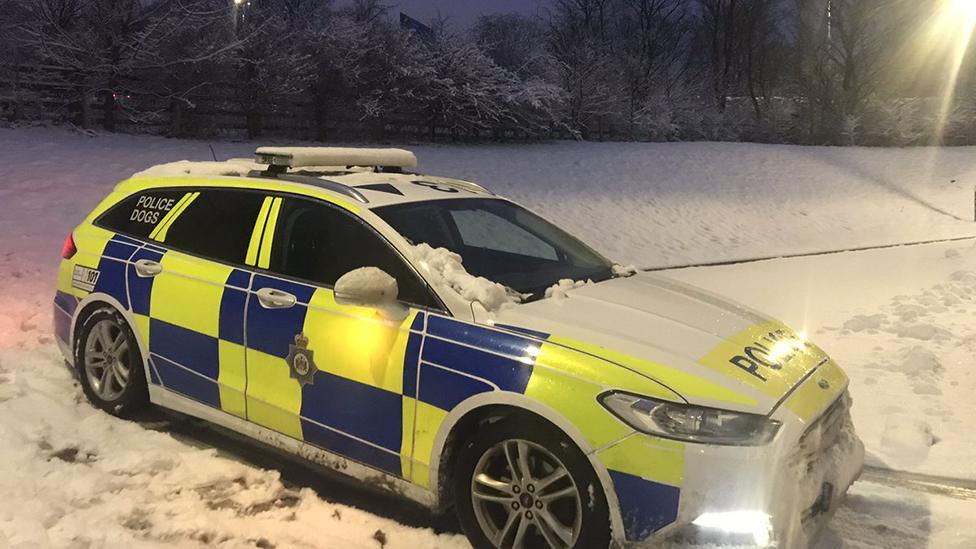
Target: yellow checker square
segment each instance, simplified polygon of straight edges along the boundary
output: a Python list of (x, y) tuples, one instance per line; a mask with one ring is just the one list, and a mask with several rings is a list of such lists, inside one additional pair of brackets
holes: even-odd
[(245, 347), (223, 340), (219, 340), (219, 369), (218, 384), (221, 408), (226, 412), (241, 418), (246, 418), (246, 405), (245, 400), (246, 378)]
[(246, 349), (246, 361), (248, 369), (247, 397), (246, 402), (248, 420), (296, 439), (303, 440), (303, 432), (300, 419), (302, 400), (302, 391), (299, 382), (290, 376), (290, 370), (285, 360), (256, 350)]
[(562, 410), (566, 418), (581, 430), (591, 447), (600, 447), (624, 436), (631, 431), (628, 427), (605, 411), (597, 398), (604, 388), (582, 378), (571, 376), (559, 371), (537, 366), (533, 371), (525, 391), (526, 396), (544, 403), (556, 410)]
[(411, 479), (413, 463), (412, 457), (414, 442), (414, 435), (415, 417), (417, 401), (414, 398), (404, 397), (401, 399), (402, 405), (402, 433), (400, 454), (401, 458), (401, 466), (402, 476), (406, 479)]
[(681, 486), (684, 473), (684, 444), (680, 442), (643, 436), (638, 434), (626, 438), (619, 443), (600, 451), (600, 457), (607, 468), (649, 480), (677, 487)]
[(79, 298), (87, 297), (90, 292), (76, 287), (73, 283), (74, 266), (78, 265), (97, 270), (106, 246), (114, 234), (98, 227), (82, 225), (72, 233), (77, 249), (76, 255), (70, 260), (62, 261), (59, 267), (58, 276), (58, 289), (64, 292)]
[(406, 346), (410, 334), (409, 328), (417, 312), (412, 312), (402, 321), (388, 320), (376, 309), (336, 305), (332, 290), (318, 289), (312, 297), (304, 323), (304, 333), (309, 340), (309, 349), (313, 351), (316, 357), (323, 357), (317, 364), (319, 369), (338, 376), (402, 395), (403, 381), (403, 365)]
[[(414, 435), (414, 440), (412, 481), (421, 486), (428, 487), (429, 483), (430, 463), (435, 439), (448, 414), (446, 411), (420, 401), (416, 401)], [(412, 399), (404, 399), (405, 402)]]
[(224, 289), (224, 284), (232, 270), (231, 267), (193, 258), (177, 252), (168, 252), (162, 259), (163, 272), (155, 278), (153, 285), (150, 314), (155, 319), (215, 338), (219, 338), (219, 319), (220, 305)]
[(57, 289), (62, 292), (82, 297), (86, 294), (85, 293), (73, 287), (72, 279), (75, 262), (66, 260), (61, 262), (58, 273)]
[(147, 350), (150, 344), (150, 317), (145, 315), (133, 314), (133, 316), (137, 333)]

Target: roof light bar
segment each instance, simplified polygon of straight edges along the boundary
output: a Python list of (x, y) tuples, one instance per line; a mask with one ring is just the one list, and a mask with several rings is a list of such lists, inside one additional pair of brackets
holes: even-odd
[(286, 168), (356, 166), (410, 168), (417, 166), (417, 158), (412, 152), (400, 149), (339, 148), (330, 147), (261, 147), (256, 150), (255, 163)]

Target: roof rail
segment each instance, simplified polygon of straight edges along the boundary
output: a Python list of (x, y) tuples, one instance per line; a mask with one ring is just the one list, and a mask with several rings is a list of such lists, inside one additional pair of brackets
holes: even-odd
[(338, 167), (365, 166), (377, 168), (395, 168), (399, 169), (417, 166), (417, 158), (412, 152), (400, 149), (340, 148), (332, 147), (259, 147), (255, 153), (255, 163), (267, 165), (270, 173), (284, 173), (289, 169), (309, 167)]
[(248, 177), (259, 177), (272, 178), (280, 180), (309, 185), (338, 193), (351, 198), (361, 203), (366, 204), (370, 202), (361, 192), (350, 186), (334, 181), (314, 176), (277, 173), (266, 171), (252, 171)]

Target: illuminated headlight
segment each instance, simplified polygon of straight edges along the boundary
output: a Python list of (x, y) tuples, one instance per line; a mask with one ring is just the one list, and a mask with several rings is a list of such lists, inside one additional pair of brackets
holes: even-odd
[(758, 511), (734, 511), (730, 512), (724, 512), (704, 513), (694, 520), (693, 524), (699, 528), (717, 531), (726, 534), (750, 536), (755, 544), (760, 547), (768, 547), (771, 541), (772, 525), (768, 514)]
[(728, 411), (669, 402), (617, 392), (603, 394), (600, 400), (605, 407), (630, 426), (645, 433), (674, 439), (707, 444), (753, 446), (765, 444), (774, 438), (780, 426), (779, 422), (760, 415)]

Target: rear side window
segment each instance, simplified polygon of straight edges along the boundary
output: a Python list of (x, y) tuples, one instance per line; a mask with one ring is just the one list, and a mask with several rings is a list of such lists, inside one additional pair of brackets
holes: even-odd
[(286, 198), (280, 211), (271, 259), (271, 269), (281, 274), (324, 285), (332, 286), (343, 275), (355, 269), (368, 266), (379, 268), (397, 280), (400, 301), (422, 306), (437, 307), (425, 284), (383, 238), (359, 220), (333, 207), (310, 201)]
[(186, 194), (185, 190), (168, 189), (149, 191), (136, 194), (125, 199), (112, 208), (98, 220), (97, 224), (107, 229), (139, 238), (148, 238), (167, 214), (174, 208), (179, 200)]
[(224, 262), (240, 264), (244, 263), (255, 222), (259, 214), (264, 198), (263, 194), (250, 192), (227, 190), (202, 190), (194, 193), (195, 196), (166, 230), (165, 244), (180, 250)]

